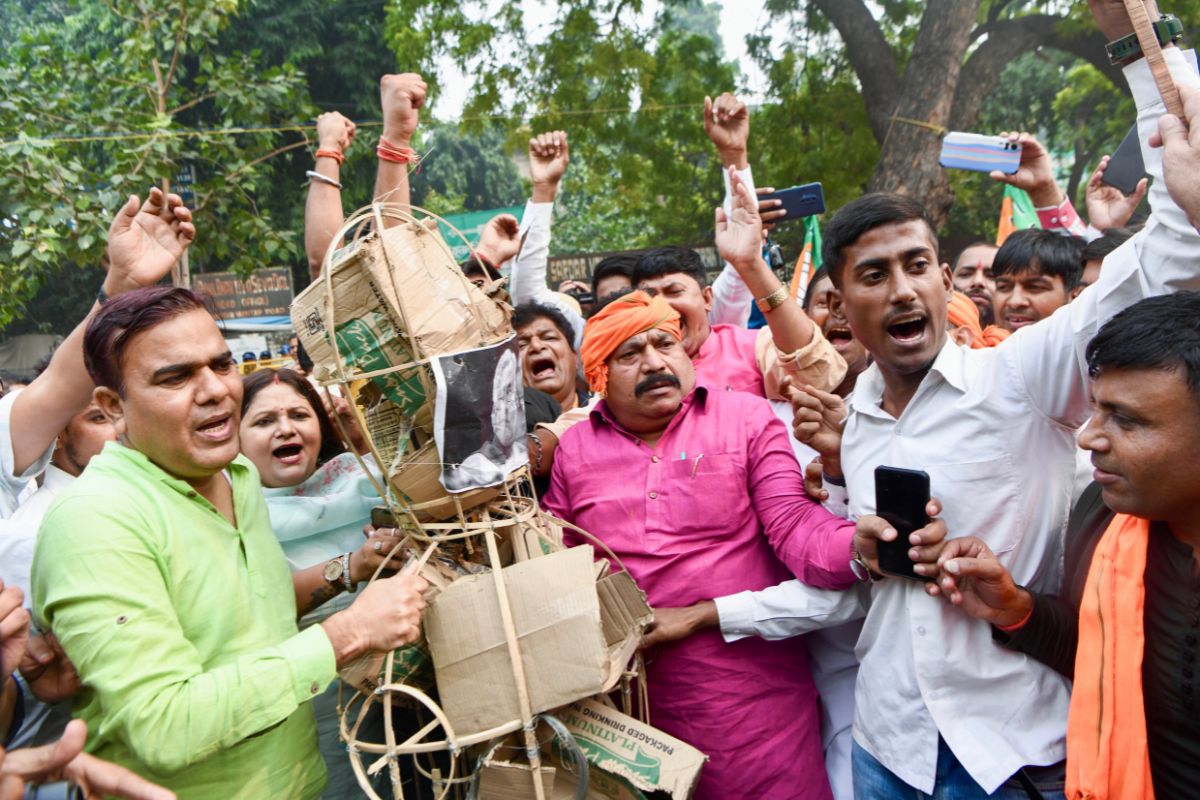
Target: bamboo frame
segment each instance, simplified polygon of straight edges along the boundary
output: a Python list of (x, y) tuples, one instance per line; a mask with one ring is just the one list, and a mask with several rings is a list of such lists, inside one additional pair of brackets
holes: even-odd
[[(385, 655), (380, 685), (371, 693), (357, 690), (344, 705), (339, 701), (339, 734), (348, 746), (352, 768), (364, 792), (373, 800), (382, 800), (372, 787), (370, 778), (386, 768), (391, 779), (393, 800), (403, 800), (399, 758), (446, 751), (451, 757), (448, 776), (436, 778), (416, 764), (417, 771), (440, 787), (436, 800), (444, 800), (455, 786), (467, 785), (473, 776), (457, 777), (464, 750), (519, 732), (524, 736), (524, 754), (530, 765), (534, 800), (546, 800), (539, 774), (541, 759), (535, 730), (540, 716), (533, 711), (513, 616), (501, 570), (500, 539), (525, 528), (533, 529), (542, 540), (552, 543), (532, 489), (532, 476), (527, 465), (508, 475), (488, 502), (464, 507), (462, 494), (447, 493), (455, 509), (452, 518), (437, 522), (424, 521), (419, 515), (423, 506), (445, 503), (445, 499), (416, 504), (392, 483), (377, 443), (372, 441), (362, 408), (348, 396), (350, 406), (368, 444), (367, 453), (354, 455), (409, 539), (425, 545), (420, 557), (405, 567), (406, 571), (418, 571), (439, 548), (458, 543), (474, 554), (481, 546), (490, 566), (507, 644), (513, 684), (517, 692), (520, 719), (468, 736), (459, 736), (439, 705), (425, 691), (397, 680), (395, 651)], [(394, 302), (411, 359), (404, 364), (365, 372), (351, 371), (337, 341), (334, 306), (332, 257), (335, 248), (331, 245), (321, 269), (325, 292), (320, 314), (335, 360), (331, 377), (321, 382), (328, 397), (331, 387), (404, 371), (417, 371), (427, 399), (435, 396), (430, 361), (450, 353), (425, 353), (408, 325), (403, 302)], [(466, 242), (460, 231), (438, 216), (376, 202), (352, 215), (332, 239), (336, 245), (352, 232), (354, 241), (370, 236), (382, 237), (388, 221), (423, 224), (417, 213), (443, 223)], [(400, 739), (393, 725), (393, 709), (400, 700), (416, 703), (431, 715), (429, 723)], [(384, 742), (370, 742), (360, 739), (363, 722), (373, 706), (380, 703), (384, 717)], [(381, 246), (391, 291), (399, 298), (395, 265), (387, 247)], [(488, 328), (478, 307), (468, 304), (481, 332)], [(401, 539), (391, 550), (385, 564), (398, 554), (406, 539)], [(461, 287), (468, 296), (474, 287), (460, 274)], [(342, 436), (346, 433), (342, 420), (335, 415), (334, 422)], [(367, 464), (368, 456), (378, 466), (379, 480)], [(453, 257), (441, 237), (434, 237), (449, 258)], [(371, 580), (378, 579), (382, 565)]]

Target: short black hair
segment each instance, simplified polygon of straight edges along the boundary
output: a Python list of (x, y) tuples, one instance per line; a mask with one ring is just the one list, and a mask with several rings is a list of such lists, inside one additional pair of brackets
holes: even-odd
[(660, 277), (669, 274), (680, 273), (690, 276), (703, 288), (707, 285), (706, 272), (700, 255), (692, 249), (678, 246), (668, 246), (650, 250), (642, 254), (636, 265), (633, 275), (633, 283), (635, 287), (643, 280)]
[(802, 307), (806, 313), (810, 310), (814, 294), (811, 290), (819, 281), (829, 276), (828, 270), (823, 266), (816, 270), (810, 279), (806, 290), (804, 296)]
[(1028, 271), (1061, 278), (1065, 291), (1069, 292), (1079, 284), (1082, 277), (1084, 261), (1082, 257), (1084, 242), (1081, 238), (1052, 231), (1034, 228), (1013, 232), (996, 253), (992, 268), (994, 278), (1013, 276)]
[(592, 311), (591, 316), (594, 316), (613, 302), (620, 298), (638, 291), (632, 287), (624, 287), (602, 298), (598, 298), (597, 302)]
[(884, 225), (897, 224), (917, 220), (925, 221), (937, 250), (936, 227), (922, 203), (911, 197), (888, 193), (873, 193), (862, 196), (842, 207), (827, 224), (824, 233), (822, 253), (823, 264), (836, 288), (841, 289), (846, 248), (852, 245), (867, 232)]
[(512, 325), (514, 329), (518, 329), (540, 318), (548, 319), (563, 335), (574, 351), (575, 334), (571, 325), (564, 314), (556, 307), (534, 301), (517, 305), (513, 310)]
[(633, 253), (621, 253), (604, 258), (596, 264), (592, 272), (591, 283), (593, 295), (597, 295), (598, 284), (607, 277), (616, 276), (623, 276), (632, 282), (635, 269), (639, 260), (639, 256)]
[(1121, 311), (1101, 327), (1085, 350), (1089, 373), (1094, 379), (1108, 369), (1156, 369), (1180, 371), (1193, 395), (1200, 401), (1200, 293), (1187, 291), (1147, 298)]
[(1111, 228), (1103, 231), (1103, 235), (1086, 244), (1083, 248), (1081, 257), (1083, 262), (1094, 261), (1102, 261), (1138, 231), (1141, 227), (1132, 227), (1128, 228)]
[(469, 278), (479, 276), (484, 277), (492, 281), (499, 280), (501, 275), (497, 268), (484, 259), (473, 254), (460, 263), (460, 268), (465, 276)]
[(994, 250), (998, 248), (994, 243), (983, 240), (978, 240), (968, 244), (960, 250), (951, 263), (951, 270), (956, 270), (962, 257), (968, 250), (979, 247), (987, 247)]

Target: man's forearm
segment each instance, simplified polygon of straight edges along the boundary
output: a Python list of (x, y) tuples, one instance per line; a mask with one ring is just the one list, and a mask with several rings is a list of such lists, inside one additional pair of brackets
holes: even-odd
[(14, 732), (14, 719), (20, 692), (15, 680), (10, 676), (4, 676), (2, 687), (0, 691), (0, 744), (8, 742)]
[(993, 638), (1006, 647), (1026, 654), (1055, 670), (1069, 679), (1073, 678), (1078, 637), (1078, 609), (1056, 596), (1031, 593), (1033, 601), (1032, 612), (1025, 624), (1015, 631), (1007, 633), (993, 626)]
[(848, 590), (827, 590), (810, 587), (797, 580), (791, 580), (757, 591), (748, 591), (716, 599), (715, 603), (719, 616), (719, 625), (724, 638), (728, 643), (753, 635), (769, 640), (789, 638), (861, 618), (865, 613), (865, 603), (857, 584)]
[[(378, 164), (374, 195), (375, 201), (408, 208), (411, 204), (409, 180), (409, 164), (380, 158)], [(385, 128), (381, 138), (396, 148), (411, 148), (411, 142), (409, 138), (390, 132)]]
[[(32, 467), (48, 450), (73, 417), (91, 402), (94, 386), (85, 366), (83, 355), (83, 341), (87, 325), (101, 307), (95, 302), (83, 321), (77, 325), (55, 351), (48, 368), (14, 399), (10, 424), (13, 457), (13, 475), (20, 476)], [(112, 296), (126, 290), (111, 287), (107, 279), (104, 285), (105, 294)]]
[[(305, 209), (304, 233), (306, 254), (308, 259), (311, 277), (315, 280), (320, 274), (324, 258), (337, 231), (344, 222), (344, 212), (340, 188), (318, 179), (312, 179), (309, 185)], [(336, 161), (331, 158), (318, 158), (313, 171), (339, 182), (341, 172)]]
[[(814, 326), (799, 304), (788, 299), (764, 314), (777, 348), (784, 353), (791, 353), (808, 345), (812, 339)], [(783, 284), (760, 256), (756, 258), (754, 263), (747, 265), (734, 265), (754, 299), (762, 299), (777, 291)]]

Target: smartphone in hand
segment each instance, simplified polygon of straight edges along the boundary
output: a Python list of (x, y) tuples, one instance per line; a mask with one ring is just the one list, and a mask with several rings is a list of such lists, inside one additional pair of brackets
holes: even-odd
[(783, 221), (811, 216), (824, 213), (826, 209), (822, 184), (818, 182), (814, 182), (785, 189), (759, 196), (758, 200), (760, 204), (770, 200), (778, 200), (782, 201), (781, 209), (785, 211), (785, 215), (775, 220), (776, 224)]
[(1140, 181), (1145, 175), (1145, 169), (1138, 137), (1138, 129), (1135, 123), (1111, 157), (1105, 170), (1100, 179), (1101, 182), (1117, 189), (1127, 196), (1134, 194)]
[(908, 556), (908, 551), (911, 547), (908, 536), (930, 523), (926, 508), (930, 500), (930, 483), (928, 474), (923, 471), (883, 466), (875, 468), (876, 514), (887, 521), (897, 532), (897, 538), (890, 542), (878, 541), (877, 546), (879, 569), (885, 574), (920, 581), (932, 581), (931, 577), (919, 575), (913, 569), (914, 563)]
[(1022, 146), (1004, 137), (957, 132), (949, 132), (944, 138), (938, 163), (944, 168), (960, 169), (988, 173), (995, 171), (1010, 175), (1015, 174), (1019, 168)]

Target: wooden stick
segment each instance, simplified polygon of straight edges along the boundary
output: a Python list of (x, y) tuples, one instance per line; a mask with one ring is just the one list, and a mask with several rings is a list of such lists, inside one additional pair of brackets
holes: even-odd
[(1169, 113), (1184, 119), (1183, 105), (1177, 88), (1171, 76), (1143, 0), (1123, 0), (1143, 54), (1149, 64), (1161, 97)]

